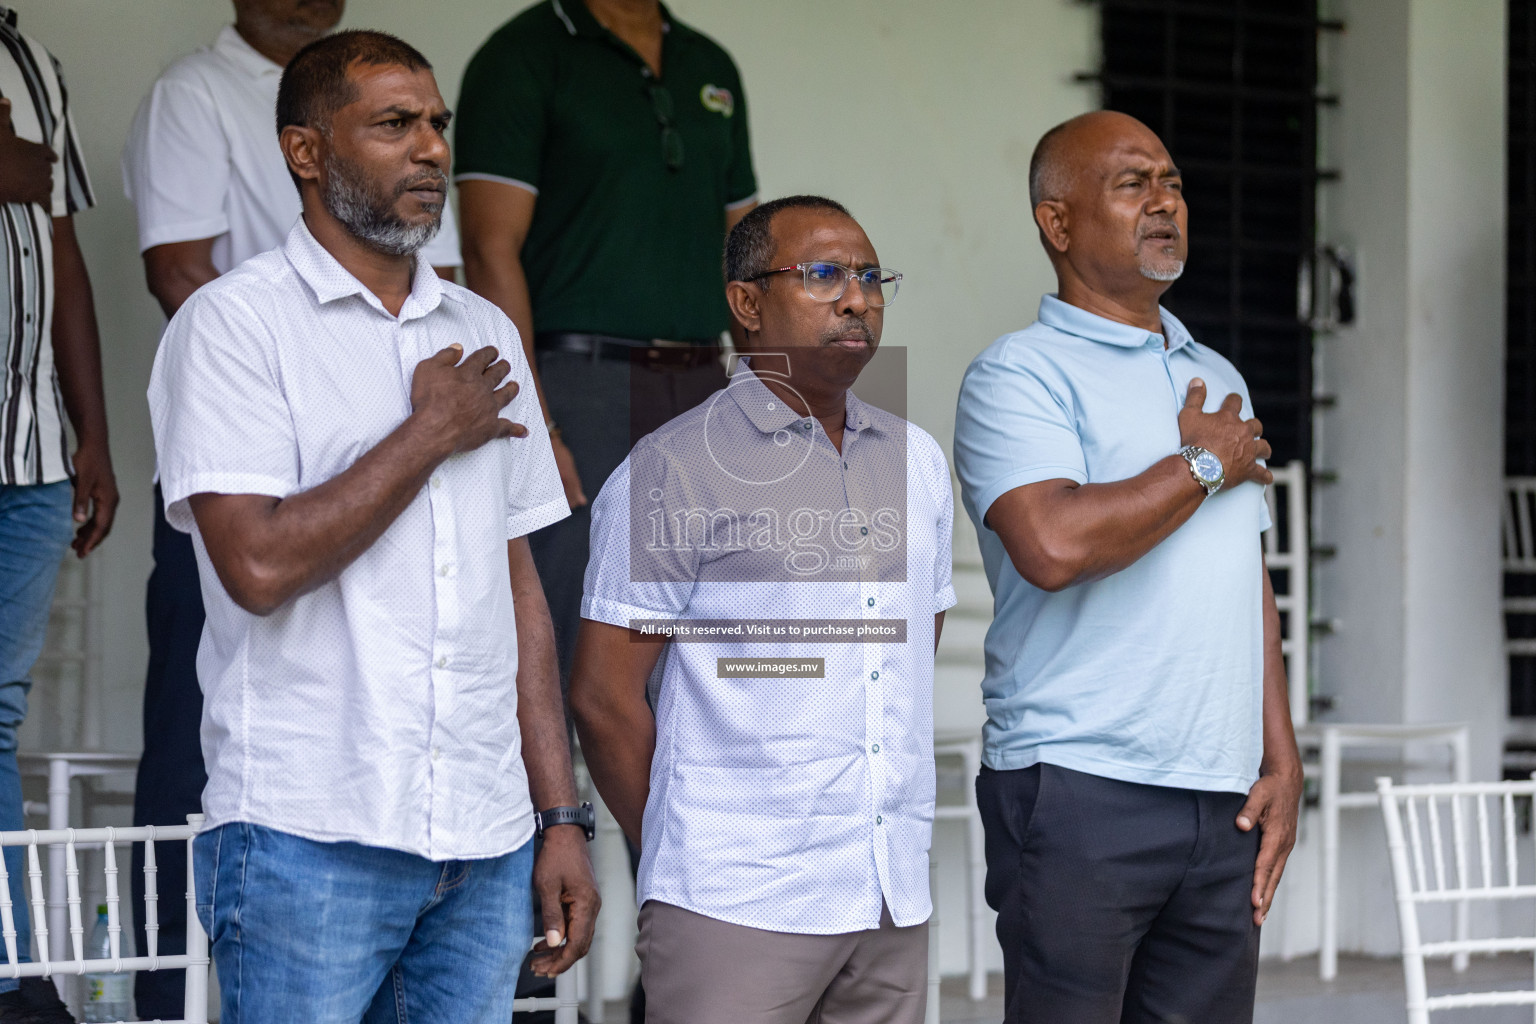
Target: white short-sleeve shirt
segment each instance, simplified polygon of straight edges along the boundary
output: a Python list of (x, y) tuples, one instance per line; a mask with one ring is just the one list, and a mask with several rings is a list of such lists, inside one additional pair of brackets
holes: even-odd
[[(916, 925), (929, 917), (928, 860), (934, 804), (933, 720), (934, 616), (956, 603), (951, 581), (952, 490), (942, 450), (922, 429), (849, 395), (841, 453), (814, 419), (797, 416), (750, 372), (738, 372), (724, 391), (645, 438), (607, 481), (593, 506), (592, 552), (585, 579), (583, 617), (632, 629), (645, 620), (677, 620), (691, 628), (743, 629), (758, 620), (796, 621), (845, 630), (901, 625), (904, 637), (860, 642), (737, 635), (715, 641), (667, 643), (655, 707), (657, 736), (643, 825), (638, 900), (660, 900), (713, 918), (760, 929), (805, 934), (836, 934), (878, 928), (884, 902), (897, 926)], [(757, 665), (763, 659), (822, 660), (819, 677), (789, 677)]]
[[(224, 27), (213, 44), (173, 63), (153, 85), (133, 120), (121, 159), (125, 193), (137, 211), (140, 252), (164, 244), (214, 238), (212, 261), (221, 274), (256, 254), (280, 246), (301, 211), (300, 199), (280, 150), (275, 123), (275, 108), (282, 68), (247, 44), (232, 25)], [(460, 266), (459, 241), (451, 206), (445, 204), (441, 229), (421, 254), (431, 266)]]
[[(207, 618), (197, 658), (204, 696), (202, 744), (209, 777), (203, 804), (210, 826), (240, 820), (323, 841), (349, 840), (440, 860), (501, 855), (525, 843), (533, 827), (517, 719), (517, 642), (506, 542), (563, 518), (569, 512), (516, 328), (494, 305), (416, 264), (412, 292), (396, 318), (317, 242), (300, 219), (283, 247), (255, 257), (196, 292), (169, 322), (152, 371), (149, 399), (168, 520), (193, 536)], [(398, 427), (411, 414), (410, 385), (418, 363), (456, 342), (468, 352), (491, 344), (510, 362), (521, 391), (502, 415), (528, 426), (529, 437), (498, 440), (445, 461), (396, 520), (340, 574), (264, 617), (245, 612), (225, 591), (213, 568), (186, 499), (202, 492), (261, 494), (284, 498), (334, 479)]]

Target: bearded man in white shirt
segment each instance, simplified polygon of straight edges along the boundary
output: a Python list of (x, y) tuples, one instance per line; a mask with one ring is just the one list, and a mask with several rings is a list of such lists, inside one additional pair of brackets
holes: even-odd
[(207, 618), (199, 653), (208, 828), (194, 846), (200, 917), (212, 940), (226, 1024), (357, 1024), (409, 1019), (446, 1024), (505, 1024), (531, 924), (531, 886), (542, 899), (546, 946), (533, 962), (538, 973), (559, 974), (587, 950), (598, 901), (582, 834), (574, 823), (548, 824), (535, 859), (533, 798), (550, 823), (578, 816), (549, 617), (525, 534), (569, 514), (515, 328), (495, 306), (436, 276), (416, 254), (438, 228), (446, 194), (448, 114), (426, 60), (406, 43), (378, 32), (343, 32), (305, 47), (286, 68), (276, 103), (283, 155), (300, 185), (304, 213), (283, 244), (199, 289), (169, 323), (148, 393), (169, 523), (193, 536)]
[(953, 500), (944, 455), (930, 435), (896, 415), (863, 402), (851, 390), (878, 348), (884, 316), (902, 276), (879, 265), (872, 243), (844, 207), (820, 196), (792, 196), (757, 207), (733, 228), (726, 246), (727, 302), (745, 334), (744, 359), (724, 391), (642, 439), (604, 486), (593, 507), (592, 547), (569, 695), (592, 777), (626, 834), (641, 846), (639, 952), (648, 1024), (921, 1024), (926, 1003), (929, 846), (934, 802), (932, 697), (934, 654), (945, 610), (955, 603), (950, 567)]
[[(300, 198), (280, 149), (273, 118), (281, 70), (300, 49), (334, 29), (344, 13), (344, 0), (234, 0), (234, 22), (221, 30), (212, 45), (175, 61), (154, 83), (134, 119), (121, 158), (124, 190), (137, 211), (139, 245), (149, 290), (170, 318), (195, 290), (253, 256), (281, 245), (300, 213)], [(138, 769), (133, 824), (174, 826), (198, 810), (206, 776), (198, 739), (202, 700), (195, 664), (204, 615), (191, 539), (168, 525), (158, 487), (154, 496), (153, 569), (145, 600), (150, 655), (144, 694), (144, 748)], [(138, 972), (134, 982), (138, 1014), (145, 1019), (174, 1018), (181, 1014), (183, 971)], [(422, 250), (423, 258), (449, 281), (462, 261), (451, 208), (445, 206), (442, 229)], [(171, 900), (160, 907), (159, 947), (170, 954), (185, 951), (185, 906)], [(167, 843), (159, 852), (161, 871), (174, 878), (185, 872), (183, 848)], [(143, 900), (142, 847), (135, 847), (134, 894)], [(142, 922), (135, 921), (139, 948), (146, 948)]]

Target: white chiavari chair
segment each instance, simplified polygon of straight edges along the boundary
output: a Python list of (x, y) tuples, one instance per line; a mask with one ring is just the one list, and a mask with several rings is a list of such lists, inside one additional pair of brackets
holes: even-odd
[(1523, 809), (1516, 806), (1536, 794), (1536, 781), (1395, 785), (1390, 778), (1378, 778), (1377, 791), (1385, 822), (1401, 940), (1409, 1024), (1429, 1024), (1431, 1013), (1452, 1009), (1510, 1006), (1536, 1006), (1536, 985), (1519, 990), (1427, 994), (1425, 959), (1465, 957), (1472, 954), (1536, 953), (1536, 926), (1530, 926), (1524, 935), (1472, 938), (1458, 929), (1451, 939), (1425, 941), (1424, 910), (1476, 902), (1536, 900), (1536, 885), (1520, 882), (1520, 847), (1531, 853), (1531, 834), (1521, 835)]
[[(18, 935), (6, 867), (0, 857), (0, 933), (4, 941), (5, 963), (0, 965), (0, 977), (49, 977), (180, 969), (186, 970), (186, 993), (182, 1021), (161, 1024), (208, 1024), (209, 944), (196, 915), (190, 844), (202, 825), (201, 815), (192, 815), (183, 826), (0, 831), (0, 849), (19, 846), (25, 849), (27, 891), (32, 931), (31, 937)], [(158, 878), (154, 850), (155, 841), (183, 841), (189, 845), (185, 898), (187, 902), (187, 952), (162, 956), (158, 950)], [(144, 842), (146, 899), (143, 909), (147, 947), (142, 956), (125, 956), (123, 936), (125, 928), (118, 865), (128, 857), (121, 847)], [(86, 923), (82, 915), (81, 851), (101, 851), (110, 957), (92, 960), (86, 956)], [(63, 847), (68, 935), (62, 958), (51, 947), (41, 847)], [(19, 949), (30, 937), (38, 954), (36, 962), (18, 962)]]

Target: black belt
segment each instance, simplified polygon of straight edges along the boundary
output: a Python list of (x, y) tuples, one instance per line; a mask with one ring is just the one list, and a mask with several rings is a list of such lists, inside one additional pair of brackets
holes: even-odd
[(639, 362), (643, 364), (674, 366), (698, 366), (714, 360), (722, 347), (718, 338), (693, 341), (683, 341), (663, 339), (640, 340), (597, 334), (566, 332), (542, 332), (535, 335), (535, 350), (540, 351), (555, 351), (585, 356), (595, 361), (601, 359)]

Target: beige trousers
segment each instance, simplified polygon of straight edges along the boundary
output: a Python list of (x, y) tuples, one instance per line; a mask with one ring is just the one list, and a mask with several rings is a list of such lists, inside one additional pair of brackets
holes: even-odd
[(832, 935), (813, 935), (766, 931), (721, 921), (651, 899), (640, 909), (637, 945), (647, 1006), (646, 1024), (922, 1024), (927, 1003), (928, 925), (897, 928), (884, 907), (879, 929)]

